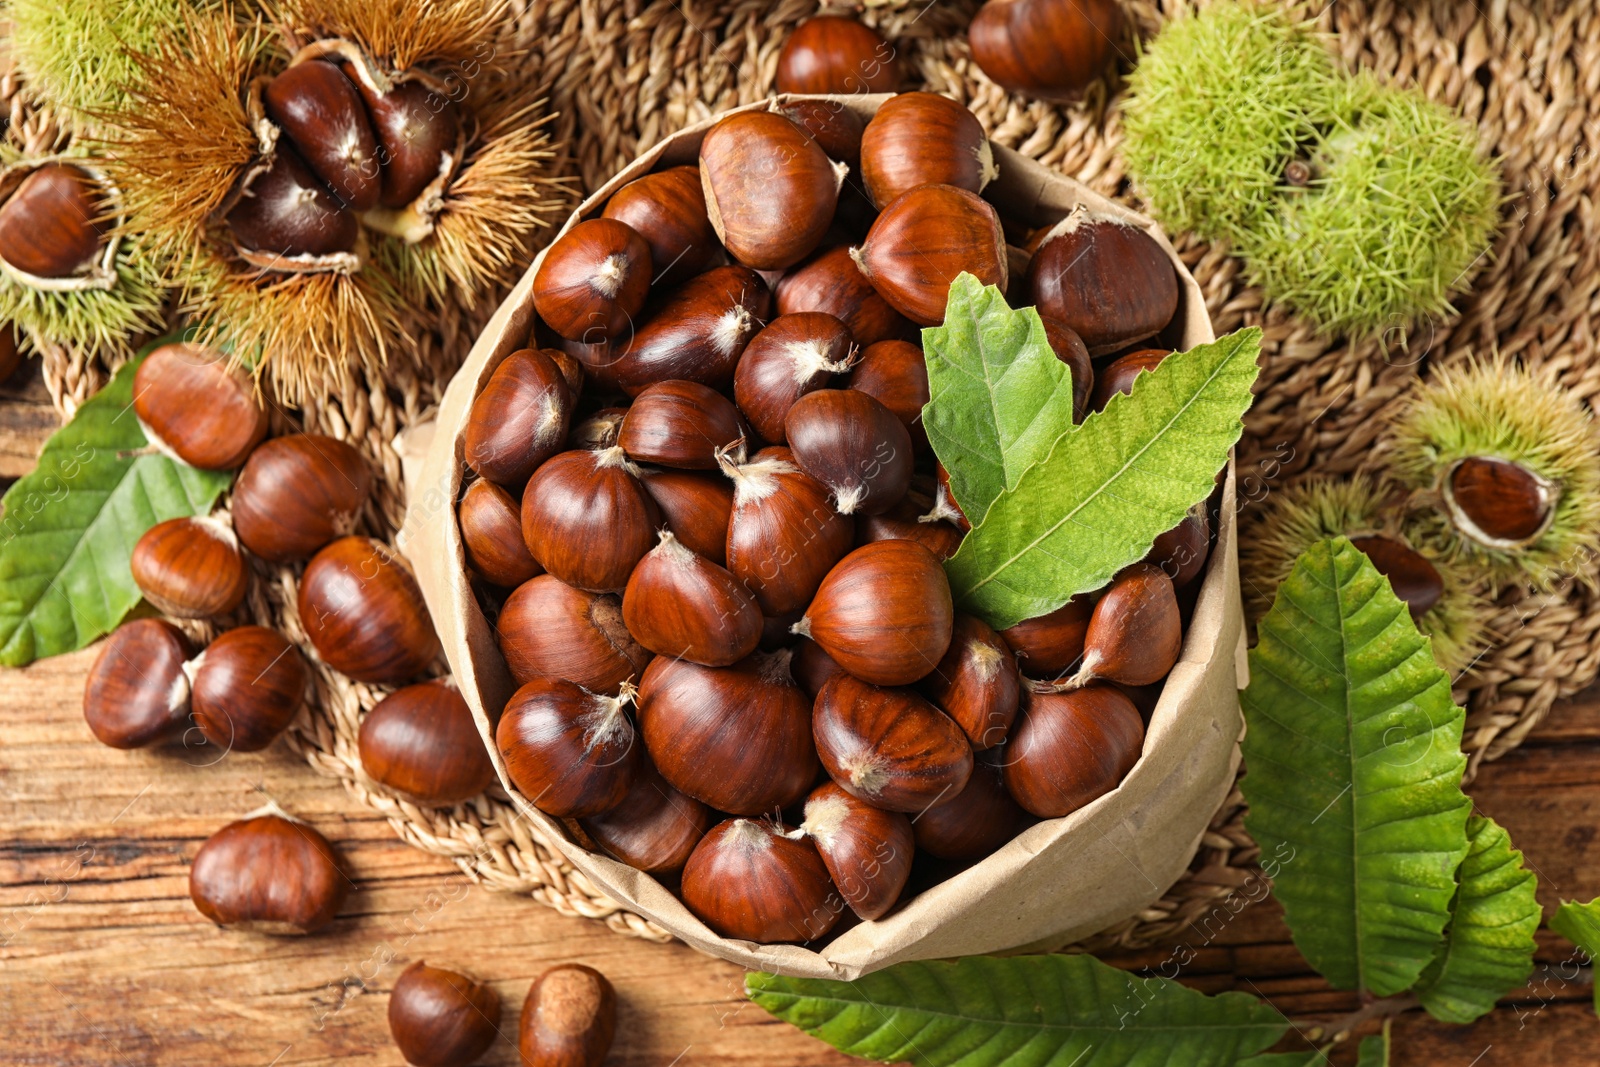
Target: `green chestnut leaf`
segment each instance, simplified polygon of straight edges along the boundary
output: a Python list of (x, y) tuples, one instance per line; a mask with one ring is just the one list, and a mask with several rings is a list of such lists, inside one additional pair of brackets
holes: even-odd
[[(1550, 928), (1571, 940), (1586, 956), (1585, 962), (1592, 963), (1600, 954), (1600, 897), (1585, 904), (1563, 901), (1549, 923)], [(1600, 985), (1596, 985), (1594, 994), (1596, 1014), (1600, 1016)]]

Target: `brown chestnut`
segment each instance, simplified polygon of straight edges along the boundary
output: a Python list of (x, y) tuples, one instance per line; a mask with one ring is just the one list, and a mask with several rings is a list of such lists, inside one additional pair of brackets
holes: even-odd
[(414, 1067), (452, 1067), (473, 1062), (487, 1050), (497, 1036), (501, 1010), (500, 1000), (491, 987), (453, 971), (431, 967), (419, 960), (401, 972), (390, 995), (387, 1013), (391, 1035), (405, 1060)]
[(976, 751), (991, 748), (1004, 742), (1018, 711), (1021, 684), (1015, 656), (1000, 635), (978, 618), (957, 614), (949, 649), (936, 668), (917, 684), (920, 692), (957, 722)]
[(612, 985), (600, 972), (580, 964), (564, 964), (545, 971), (532, 985), (524, 1003), (519, 1024), (518, 1047), (521, 1061), (529, 1067), (601, 1067), (614, 1039), (616, 1023), (616, 996)]
[(790, 666), (791, 675), (812, 700), (833, 676), (847, 673), (813, 641), (803, 638), (794, 644)]
[(618, 446), (599, 451), (575, 450), (562, 453), (543, 464), (529, 481), (522, 497), (522, 533), (531, 553), (547, 572), (576, 587), (594, 592), (621, 592), (638, 560), (655, 544), (660, 512), (638, 477), (638, 469)]
[(384, 698), (363, 718), (358, 735), (358, 750), (363, 769), (370, 778), (393, 790), (426, 804), (448, 805), (482, 794), (494, 778), (494, 770), (468, 705), (451, 681), (438, 679), (398, 689)]
[(769, 290), (759, 274), (745, 266), (730, 264), (700, 274), (666, 295), (634, 333), (632, 341), (606, 354), (605, 374), (616, 387), (634, 396), (651, 383), (675, 379), (690, 380), (723, 390), (731, 383), (739, 357), (767, 314), (771, 302)]
[(652, 285), (676, 285), (708, 269), (719, 259), (722, 249), (708, 215), (698, 166), (677, 166), (636, 179), (614, 193), (604, 208), (603, 217), (629, 225), (647, 242), (655, 275)]
[(474, 572), (492, 584), (512, 589), (544, 572), (529, 552), (521, 534), (520, 510), (516, 499), (498, 485), (481, 477), (469, 486), (458, 505), (458, 521), (467, 562)]
[[(778, 111), (805, 131), (831, 159), (841, 162), (854, 169), (859, 167), (861, 141), (866, 123), (854, 110), (840, 101), (807, 99), (791, 101), (778, 107)], [(851, 195), (845, 190), (841, 190), (841, 200)]]
[(1021, 669), (1033, 678), (1053, 678), (1075, 665), (1083, 654), (1085, 640), (1095, 600), (1086, 594), (1074, 597), (1061, 607), (1044, 615), (1020, 622), (1002, 631), (1000, 635), (1017, 655)]
[(518, 587), (506, 600), (496, 625), (499, 645), (512, 675), (520, 686), (538, 677), (562, 678), (596, 693), (615, 694), (623, 682), (636, 681), (650, 659), (652, 654), (637, 643), (624, 625), (620, 600), (616, 595), (591, 593), (573, 588), (552, 575), (541, 575)]
[(540, 318), (558, 334), (567, 339), (593, 343), (622, 337), (632, 326), (647, 297), (653, 273), (650, 249), (644, 238), (628, 224), (609, 218), (596, 218), (579, 223), (549, 246), (533, 279), (532, 298)]
[(569, 436), (569, 448), (584, 448), (594, 450), (602, 450), (616, 444), (627, 409), (623, 407), (608, 407), (595, 412), (575, 425)]
[(634, 727), (625, 710), (633, 698), (632, 686), (624, 686), (621, 695), (613, 697), (596, 694), (558, 678), (536, 678), (517, 690), (506, 704), (496, 730), (496, 741), (513, 784), (538, 808), (561, 819), (596, 815), (620, 805), (636, 776), (640, 762)]
[(563, 449), (570, 424), (573, 395), (560, 368), (548, 350), (525, 349), (511, 353), (497, 366), (472, 404), (464, 436), (464, 462), (481, 476), (509, 488), (521, 487), (541, 464)]
[(734, 487), (725, 477), (704, 473), (672, 470), (646, 471), (640, 476), (648, 492), (659, 508), (663, 522), (685, 546), (719, 566), (725, 566), (727, 537), (734, 499)]
[(1053, 318), (1041, 316), (1048, 343), (1059, 360), (1068, 366), (1071, 377), (1073, 396), (1073, 417), (1075, 423), (1081, 423), (1090, 409), (1090, 400), (1096, 384), (1096, 378), (1088, 349), (1076, 332)]
[(669, 874), (681, 871), (689, 856), (711, 826), (713, 817), (709, 807), (673, 788), (648, 761), (642, 761), (641, 771), (621, 803), (609, 811), (580, 820), (582, 828), (605, 852), (638, 870), (656, 874)]
[(248, 624), (229, 630), (217, 637), (190, 666), (192, 692), (191, 701), (193, 721), (206, 741), (226, 751), (254, 752), (266, 748), (291, 724), (302, 706), (310, 681), (310, 670), (297, 647), (275, 630)]
[(89, 671), (84, 691), (83, 712), (90, 730), (100, 743), (119, 749), (133, 749), (150, 745), (181, 733), (189, 723), (190, 685), (184, 666), (190, 655), (189, 642), (180, 630), (164, 620), (145, 618), (122, 623), (106, 640)]
[(397, 211), (411, 206), (430, 185), (439, 180), (456, 151), (461, 129), (461, 116), (455, 102), (415, 80), (396, 82), (387, 92), (379, 93), (359, 78), (352, 78), (371, 119), (381, 162), (381, 189), (378, 201), (381, 207)]
[(786, 441), (784, 418), (799, 397), (825, 386), (830, 376), (848, 370), (854, 349), (849, 331), (839, 319), (824, 313), (809, 312), (779, 316), (749, 342), (734, 375), (734, 395), (739, 408), (759, 436), (767, 441), (780, 444)]
[(878, 687), (844, 673), (829, 680), (817, 696), (812, 720), (815, 745), (825, 771), (846, 791), (879, 808), (914, 813), (962, 791), (973, 767), (973, 752), (962, 729), (947, 715), (910, 689)]
[(929, 513), (921, 517), (923, 521), (945, 521), (953, 525), (964, 534), (971, 530), (971, 524), (954, 498), (950, 486), (949, 472), (942, 463), (935, 463), (936, 479), (933, 506)]
[(90, 175), (79, 167), (54, 162), (32, 170), (0, 208), (0, 259), (15, 270), (39, 278), (66, 278), (95, 261), (105, 227), (99, 194)]
[(229, 369), (223, 353), (195, 344), (175, 343), (158, 346), (138, 365), (133, 382), (133, 409), (148, 437), (189, 465), (206, 470), (228, 470), (240, 466), (265, 437), (268, 429), (267, 415), (255, 397), (253, 387), (242, 373)]
[(714, 668), (658, 656), (646, 670), (639, 692), (639, 724), (646, 748), (663, 777), (682, 792), (724, 812), (754, 816), (794, 804), (803, 797), (815, 779), (818, 765), (811, 732), (811, 702), (794, 682), (789, 669), (790, 654), (787, 650), (773, 653), (757, 653), (729, 667)]
[(960, 792), (921, 812), (913, 822), (916, 848), (938, 858), (961, 862), (978, 860), (992, 853), (1015, 837), (1032, 820), (1006, 790), (998, 760), (1004, 758), (1003, 750), (995, 749), (977, 756), (967, 784)]
[(145, 599), (163, 613), (180, 618), (206, 618), (227, 614), (239, 607), (249, 587), (249, 575), (232, 528), (223, 521), (209, 517), (180, 517), (156, 524), (140, 537), (130, 557), (130, 573)]
[(894, 50), (882, 36), (853, 17), (829, 14), (815, 16), (798, 25), (791, 33), (779, 53), (775, 84), (777, 93), (816, 94), (893, 93), (899, 90), (900, 76)]
[(1006, 788), (1023, 809), (1041, 818), (1055, 818), (1069, 814), (1116, 787), (1137, 762), (1143, 746), (1144, 726), (1133, 703), (1114, 686), (1093, 685), (1063, 692), (1033, 689), (1026, 693), (1024, 711), (1003, 753), (1003, 772)]
[(1006, 245), (996, 209), (971, 191), (949, 185), (931, 184), (914, 187), (888, 202), (872, 225), (862, 246), (851, 251), (852, 258), (874, 287), (895, 309), (920, 326), (938, 325), (944, 318), (950, 285), (961, 272), (971, 273), (983, 284), (1006, 288), (1008, 276)]
[(700, 150), (701, 177), (709, 219), (732, 258), (756, 270), (779, 270), (796, 264), (819, 245), (833, 217), (846, 167), (831, 161), (809, 134), (783, 115), (765, 111), (745, 111), (725, 118), (704, 135)]
[(365, 212), (377, 206), (381, 189), (381, 170), (376, 138), (365, 106), (354, 83), (332, 61), (313, 59), (291, 66), (268, 83), (261, 99), (268, 117), (283, 131), (310, 169), (331, 189), (335, 196), (353, 212)]
[(278, 140), (269, 169), (254, 177), (235, 205), (227, 212), (226, 223), (236, 243), (245, 250), (269, 257), (301, 258), (329, 256), (352, 252), (358, 243), (360, 227), (355, 215), (333, 195), (286, 141)]
[(652, 652), (709, 666), (728, 666), (754, 652), (762, 635), (762, 616), (754, 598), (729, 571), (684, 547), (669, 530), (663, 530), (658, 545), (639, 560), (627, 584), (622, 603), (624, 623), (637, 641)]
[[(873, 202), (881, 209), (916, 186), (934, 184), (953, 186), (977, 195), (998, 173), (989, 141), (979, 120), (961, 102), (930, 92), (903, 93), (884, 102), (866, 126), (861, 145), (861, 175)], [(1003, 239), (1000, 254), (1004, 259)]]
[(293, 434), (266, 441), (251, 454), (235, 484), (232, 498), (233, 526), (240, 542), (255, 555), (270, 562), (282, 563), (307, 558), (327, 544), (353, 531), (369, 498), (372, 483), (371, 470), (365, 458), (350, 444), (319, 434)]
[(1113, 61), (1126, 33), (1119, 0), (991, 0), (981, 8), (968, 27), (968, 39), (974, 61), (991, 80), (1007, 90), (1043, 100), (1064, 101), (1074, 98)]
[(1202, 502), (1194, 507), (1177, 526), (1157, 537), (1144, 561), (1159, 568), (1172, 580), (1175, 589), (1181, 589), (1196, 580), (1204, 571), (1210, 549), (1210, 532), (1209, 511), (1206, 503)]
[(791, 838), (788, 826), (733, 818), (714, 827), (693, 851), (682, 875), (682, 897), (687, 908), (721, 936), (761, 943), (812, 941), (823, 936), (834, 927), (845, 907), (812, 840)]
[(1560, 493), (1558, 486), (1520, 464), (1493, 457), (1474, 456), (1455, 461), (1442, 483), (1442, 493), (1448, 510), (1456, 526), (1471, 539), (1491, 548), (1506, 550), (1520, 548), (1537, 539), (1548, 529), (1554, 518)]
[(1080, 685), (1094, 679), (1136, 686), (1152, 684), (1164, 678), (1177, 661), (1182, 645), (1181, 617), (1172, 581), (1160, 568), (1139, 562), (1121, 572), (1096, 604), (1087, 629), (1082, 664), (1072, 683)]
[(776, 286), (776, 306), (780, 316), (809, 312), (830, 314), (843, 322), (857, 345), (863, 346), (898, 337), (911, 328), (910, 322), (882, 296), (857, 266), (848, 246), (838, 245), (819, 252), (783, 276)]
[(807, 607), (831, 567), (849, 550), (853, 537), (853, 520), (834, 511), (827, 488), (797, 467), (787, 449), (768, 449), (743, 465), (724, 464), (724, 471), (734, 482), (734, 503), (728, 530), (726, 552), (727, 568), (753, 591), (764, 615), (777, 618)]
[(882, 514), (861, 517), (857, 524), (857, 545), (896, 539), (916, 541), (928, 549), (941, 562), (956, 554), (964, 535), (960, 528), (934, 514), (919, 514), (919, 506), (908, 496)]
[(799, 831), (813, 840), (833, 882), (853, 911), (862, 919), (873, 920), (885, 915), (897, 902), (909, 878), (915, 845), (911, 820), (903, 813), (879, 810), (832, 782), (825, 782), (808, 797)]
[(440, 652), (440, 644), (417, 582), (402, 559), (377, 542), (366, 537), (346, 537), (329, 544), (314, 556), (302, 575), (298, 598), (298, 613), (306, 634), (323, 661), (356, 681), (384, 684), (404, 683), (430, 666)]
[(1409, 612), (1414, 619), (1420, 618), (1435, 606), (1444, 595), (1444, 581), (1438, 569), (1425, 557), (1400, 541), (1379, 534), (1352, 538), (1352, 545), (1367, 555), (1376, 569), (1388, 579), (1395, 595), (1408, 605)]
[(924, 354), (920, 346), (901, 340), (886, 340), (865, 347), (849, 378), (849, 387), (873, 396), (894, 414), (908, 430), (914, 450), (919, 452), (927, 450), (928, 442), (922, 419), (922, 409), (930, 401), (930, 390)]
[(1104, 367), (1095, 379), (1092, 403), (1092, 411), (1104, 410), (1111, 397), (1119, 393), (1131, 394), (1136, 379), (1141, 373), (1154, 370), (1170, 354), (1170, 350), (1158, 348), (1146, 348), (1122, 355)]
[(1028, 285), (1039, 311), (1076, 331), (1093, 356), (1109, 353), (1155, 335), (1171, 321), (1177, 311), (1180, 289), (1175, 268), (1165, 249), (1147, 231), (1119, 218), (1097, 216), (1079, 208), (1051, 230), (1029, 266)]
[(626, 353), (632, 349), (634, 342), (633, 334), (630, 330), (622, 337), (614, 341), (603, 341), (593, 344), (557, 338), (555, 344), (565, 354), (578, 364), (586, 381), (591, 382), (600, 390), (607, 393), (621, 392), (623, 388), (617, 372), (618, 364)]
[(617, 442), (631, 460), (682, 469), (716, 470), (716, 450), (742, 441), (748, 434), (733, 403), (711, 388), (694, 381), (670, 380), (649, 385), (637, 394), (622, 423)]
[(943, 568), (930, 551), (917, 542), (892, 540), (871, 543), (851, 551), (827, 574), (795, 632), (816, 641), (840, 666), (859, 679), (879, 685), (905, 685), (924, 677), (938, 665), (951, 643), (954, 615), (951, 593)]
[(331, 844), (311, 825), (271, 812), (231, 823), (209, 837), (195, 856), (189, 875), (190, 896), (198, 911), (221, 927), (271, 934), (309, 934), (331, 924), (352, 885), (340, 857)]
[(803, 395), (791, 407), (785, 418), (785, 435), (797, 465), (832, 491), (835, 508), (841, 515), (881, 513), (903, 498), (909, 486), (913, 462), (910, 436), (898, 417), (876, 398), (857, 390), (825, 389)]

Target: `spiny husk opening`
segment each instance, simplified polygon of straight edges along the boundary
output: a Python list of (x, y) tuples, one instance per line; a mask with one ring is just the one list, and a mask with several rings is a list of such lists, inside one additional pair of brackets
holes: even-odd
[(1440, 558), (1439, 547), (1417, 524), (1417, 516), (1405, 511), (1405, 493), (1400, 487), (1357, 474), (1347, 479), (1313, 478), (1273, 492), (1258, 507), (1246, 512), (1240, 535), (1240, 573), (1247, 614), (1253, 623), (1268, 612), (1281, 582), (1288, 577), (1300, 555), (1317, 542), (1330, 537), (1376, 535), (1395, 539), (1430, 560), (1443, 581), (1443, 593), (1438, 603), (1417, 619), (1418, 628), (1431, 639), (1436, 662), (1453, 674), (1468, 668), (1489, 646), (1489, 604), (1481, 580)]
[(104, 362), (127, 351), (134, 337), (159, 330), (163, 326), (166, 297), (157, 253), (135, 238), (121, 241), (110, 267), (116, 282), (108, 288), (88, 288), (65, 291), (41, 290), (0, 272), (0, 320), (18, 325), (23, 347), (30, 350), (43, 343), (66, 346), (87, 360)]
[[(385, 57), (396, 71), (424, 64), (480, 65), (495, 55), (492, 45), (508, 17), (506, 0), (375, 0), (280, 0), (266, 5), (271, 18), (294, 50), (321, 38), (343, 37), (359, 42), (371, 55)], [(463, 70), (463, 76), (472, 77), (471, 71)]]
[(0, 269), (11, 281), (37, 290), (60, 293), (93, 290), (110, 290), (116, 286), (118, 279), (116, 268), (122, 236), (114, 230), (122, 218), (122, 195), (102, 167), (80, 153), (57, 153), (49, 155), (12, 160), (0, 168), (0, 205), (10, 198), (30, 174), (50, 164), (62, 164), (81, 171), (99, 186), (103, 212), (97, 222), (111, 225), (113, 231), (104, 235), (98, 254), (70, 275), (62, 277), (43, 277), (30, 274), (14, 266), (0, 255)]

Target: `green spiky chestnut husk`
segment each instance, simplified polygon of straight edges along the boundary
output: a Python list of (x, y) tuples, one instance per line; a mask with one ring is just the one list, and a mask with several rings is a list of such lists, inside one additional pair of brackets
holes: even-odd
[[(1390, 469), (1430, 507), (1423, 512), (1430, 534), (1443, 544), (1447, 559), (1479, 567), (1496, 583), (1526, 583), (1543, 590), (1569, 574), (1595, 584), (1595, 560), (1600, 551), (1600, 447), (1588, 408), (1549, 373), (1537, 373), (1508, 358), (1498, 356), (1433, 367), (1396, 416), (1390, 437), (1394, 448)], [(1473, 459), (1502, 460), (1526, 471), (1546, 490), (1547, 512), (1530, 537), (1519, 539), (1495, 538), (1487, 521), (1480, 525), (1451, 491), (1458, 464)]]
[(1360, 475), (1347, 478), (1313, 478), (1272, 492), (1260, 505), (1246, 512), (1240, 536), (1240, 570), (1246, 611), (1252, 622), (1267, 614), (1280, 583), (1291, 573), (1298, 557), (1319, 540), (1340, 535), (1356, 538), (1377, 535), (1393, 540), (1422, 555), (1437, 571), (1443, 587), (1437, 602), (1415, 619), (1420, 630), (1431, 639), (1435, 659), (1442, 668), (1454, 674), (1469, 666), (1488, 644), (1488, 603), (1479, 584), (1438, 558), (1432, 546), (1412, 528), (1403, 511), (1404, 490)]

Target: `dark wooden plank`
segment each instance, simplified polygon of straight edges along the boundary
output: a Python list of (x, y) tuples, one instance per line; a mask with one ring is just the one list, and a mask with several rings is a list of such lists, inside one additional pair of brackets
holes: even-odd
[(15, 374), (0, 384), (0, 479), (13, 479), (29, 472), (36, 466), (38, 455), (48, 437), (60, 426), (61, 421), (52, 405), (41, 374), (41, 361), (36, 358), (26, 360)]

